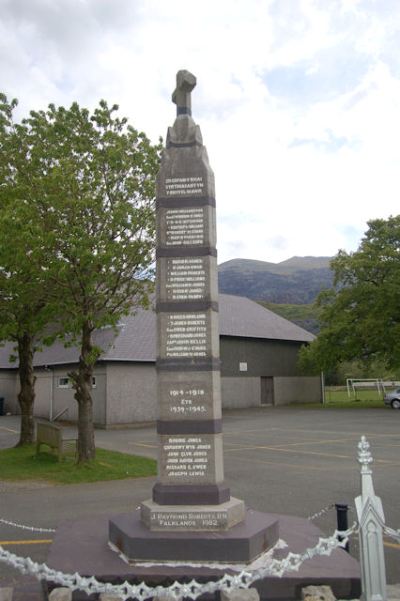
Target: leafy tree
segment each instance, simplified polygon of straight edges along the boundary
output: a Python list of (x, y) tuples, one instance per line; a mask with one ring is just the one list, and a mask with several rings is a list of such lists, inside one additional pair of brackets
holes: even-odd
[(24, 129), (13, 123), (12, 114), (17, 104), (16, 100), (9, 102), (5, 96), (0, 93), (0, 299), (0, 340), (13, 341), (17, 355), (20, 386), (18, 397), (21, 413), (21, 425), (18, 445), (31, 444), (34, 440), (33, 406), (35, 397), (33, 363), (34, 352), (43, 339), (45, 328), (52, 316), (49, 295), (51, 284), (48, 280), (46, 272), (42, 267), (43, 253), (41, 230), (36, 220), (30, 187), (25, 184), (34, 176), (34, 169), (29, 160), (29, 150)]
[(41, 233), (41, 264), (51, 287), (48, 294), (59, 318), (53, 323), (52, 338), (59, 336), (69, 345), (77, 345), (80, 351), (78, 367), (70, 373), (78, 406), (78, 462), (90, 461), (95, 455), (91, 386), (94, 366), (102, 350), (94, 345), (93, 330), (106, 326), (116, 326), (121, 316), (136, 306), (146, 306), (152, 285), (149, 277), (149, 268), (153, 260), (155, 226), (154, 215), (154, 183), (159, 161), (159, 147), (151, 144), (146, 136), (127, 124), (127, 119), (116, 116), (117, 106), (110, 107), (102, 100), (92, 114), (75, 103), (68, 109), (50, 104), (47, 111), (32, 112), (21, 124), (19, 134), (27, 143), (29, 151), (26, 157), (31, 169), (26, 174), (25, 183), (35, 210), (35, 220)]
[(302, 350), (301, 362), (304, 367), (328, 370), (345, 361), (357, 360), (368, 366), (373, 362), (378, 361), (388, 369), (397, 369), (400, 365), (400, 216), (393, 216), (386, 220), (380, 219), (370, 221), (366, 232), (357, 251), (350, 253), (340, 251), (331, 264), (335, 276), (334, 280), (335, 288), (321, 293), (317, 299), (321, 329), (319, 336), (309, 347)]

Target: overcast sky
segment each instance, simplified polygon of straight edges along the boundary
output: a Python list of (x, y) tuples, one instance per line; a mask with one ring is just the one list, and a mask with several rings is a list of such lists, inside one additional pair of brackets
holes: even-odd
[(367, 220), (399, 214), (400, 141), (400, 0), (162, 0), (0, 0), (0, 90), (19, 99), (19, 116), (52, 102), (67, 106), (74, 100), (92, 109), (101, 98), (117, 104), (133, 125), (156, 141), (174, 121), (176, 107), (170, 102), (177, 70), (184, 68), (196, 74), (198, 83), (192, 95), (193, 116), (200, 126), (216, 178), (219, 262), (238, 257), (278, 262), (295, 255), (332, 256), (340, 249), (355, 250), (366, 227)]

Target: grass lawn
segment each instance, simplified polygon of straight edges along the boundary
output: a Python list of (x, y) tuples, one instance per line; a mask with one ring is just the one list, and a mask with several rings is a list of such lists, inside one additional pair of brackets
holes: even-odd
[(54, 454), (41, 451), (37, 456), (35, 450), (35, 444), (27, 447), (0, 449), (0, 480), (40, 480), (63, 484), (67, 484), (152, 476), (157, 474), (157, 465), (155, 460), (148, 458), (97, 448), (95, 461), (87, 465), (77, 466), (73, 457), (67, 456), (63, 461), (59, 462)]
[(325, 392), (326, 406), (361, 408), (385, 408), (382, 396), (376, 389), (365, 390), (357, 390), (355, 397), (351, 396), (349, 399), (346, 388), (339, 387), (326, 387)]
[(307, 403), (293, 403), (292, 407), (316, 408), (327, 409), (331, 408), (350, 409), (363, 409), (367, 408), (382, 409), (388, 410), (388, 406), (385, 406), (381, 394), (376, 390), (357, 390), (355, 399), (353, 396), (349, 398), (345, 387), (325, 387), (325, 404)]

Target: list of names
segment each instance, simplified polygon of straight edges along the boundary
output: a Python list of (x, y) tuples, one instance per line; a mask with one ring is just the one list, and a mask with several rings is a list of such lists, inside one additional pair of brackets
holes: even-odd
[(167, 358), (192, 357), (206, 357), (207, 353), (207, 317), (205, 313), (172, 313), (168, 315), (166, 331), (166, 342), (165, 355)]
[(165, 213), (165, 226), (166, 246), (193, 246), (205, 244), (205, 219), (203, 207), (191, 207), (180, 209), (167, 209)]
[(175, 437), (168, 437), (163, 446), (164, 467), (165, 473), (168, 478), (203, 478), (207, 476), (209, 461), (209, 455), (212, 447), (209, 441), (201, 436), (187, 436)]
[(206, 275), (205, 258), (194, 257), (192, 258), (176, 258), (167, 260), (166, 291), (168, 300), (196, 300), (203, 299), (206, 293)]

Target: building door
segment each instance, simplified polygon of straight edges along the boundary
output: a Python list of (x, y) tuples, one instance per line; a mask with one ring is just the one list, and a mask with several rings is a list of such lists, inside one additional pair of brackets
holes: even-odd
[(274, 386), (273, 377), (261, 377), (261, 405), (274, 405)]

